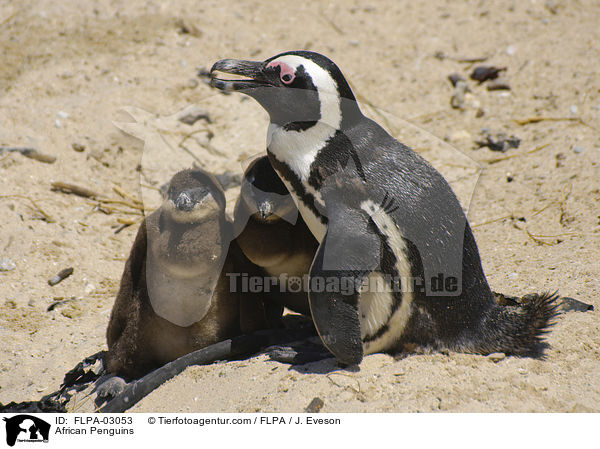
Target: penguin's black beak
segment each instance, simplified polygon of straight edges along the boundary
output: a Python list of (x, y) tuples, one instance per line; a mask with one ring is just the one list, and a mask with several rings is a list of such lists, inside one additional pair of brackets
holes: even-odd
[[(238, 91), (261, 87), (266, 87), (272, 85), (264, 70), (264, 63), (252, 61), (231, 59), (224, 59), (215, 63), (212, 67), (210, 72), (211, 76), (211, 86), (224, 91)], [(219, 78), (215, 76), (215, 72), (219, 72), (247, 77), (249, 79), (242, 79), (228, 80)]]

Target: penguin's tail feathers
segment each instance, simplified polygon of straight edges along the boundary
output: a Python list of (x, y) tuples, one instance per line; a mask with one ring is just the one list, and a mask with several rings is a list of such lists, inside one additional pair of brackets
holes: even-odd
[(542, 352), (543, 335), (548, 332), (554, 324), (558, 305), (557, 301), (559, 296), (557, 291), (552, 293), (548, 292), (526, 295), (519, 299), (519, 306), (502, 306), (497, 304), (491, 309), (482, 322), (483, 341), (477, 351), (482, 353), (503, 352), (507, 354), (522, 356), (533, 356), (538, 355)]

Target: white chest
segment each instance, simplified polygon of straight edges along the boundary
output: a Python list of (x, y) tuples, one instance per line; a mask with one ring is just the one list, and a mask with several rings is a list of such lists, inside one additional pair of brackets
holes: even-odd
[(208, 312), (212, 303), (212, 296), (219, 278), (219, 271), (218, 263), (207, 263), (207, 267), (217, 266), (216, 268), (199, 271), (196, 276), (187, 276), (180, 277), (166, 266), (149, 251), (146, 267), (146, 275), (148, 294), (154, 312), (159, 316), (178, 326), (186, 327), (202, 320)]
[[(308, 184), (308, 180), (312, 164), (320, 151), (335, 133), (335, 129), (323, 122), (318, 122), (317, 124), (305, 131), (287, 131), (281, 127), (273, 124), (269, 124), (267, 146), (272, 154), (279, 160), (286, 164), (303, 185), (306, 192), (312, 195), (316, 201), (322, 204), (321, 194)], [(298, 194), (289, 182), (279, 173), (286, 187), (290, 192), (299, 211), (314, 236), (320, 243), (326, 232), (326, 227), (310, 208), (299, 200)]]

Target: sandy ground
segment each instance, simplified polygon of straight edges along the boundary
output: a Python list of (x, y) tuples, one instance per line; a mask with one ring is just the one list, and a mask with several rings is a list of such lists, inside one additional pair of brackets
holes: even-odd
[[(600, 307), (600, 81), (600, 6), (595, 1), (453, 2), (337, 1), (289, 6), (291, 2), (176, 1), (106, 0), (70, 2), (4, 0), (0, 2), (0, 145), (31, 146), (58, 159), (50, 165), (12, 153), (0, 155), (0, 257), (12, 260), (17, 268), (0, 274), (0, 402), (34, 400), (57, 389), (65, 373), (84, 357), (105, 348), (105, 330), (127, 254), (136, 232), (135, 224), (115, 234), (122, 220), (141, 218), (137, 209), (113, 203), (114, 213), (92, 200), (51, 191), (51, 181), (76, 183), (112, 199), (123, 199), (112, 189), (117, 185), (152, 208), (158, 197), (154, 188), (194, 160), (213, 172), (242, 172), (244, 160), (263, 151), (268, 117), (256, 103), (237, 95), (223, 97), (195, 78), (196, 67), (207, 67), (220, 58), (264, 59), (286, 49), (318, 50), (336, 61), (353, 85), (370, 115), (382, 123), (385, 110), (387, 128), (436, 164), (461, 195), (478, 242), (486, 274), (494, 290), (515, 295), (558, 288), (561, 293)], [(562, 314), (547, 339), (551, 346), (544, 361), (509, 357), (497, 363), (482, 356), (455, 354), (410, 355), (398, 360), (380, 353), (366, 357), (357, 372), (338, 370), (331, 359), (294, 368), (260, 357), (189, 369), (145, 398), (132, 411), (264, 411), (299, 412), (316, 396), (324, 401), (323, 412), (438, 411), (600, 411), (600, 331), (596, 312)], [(449, 74), (457, 71), (467, 77), (473, 66), (460, 58), (487, 57), (486, 63), (504, 67), (511, 91), (491, 91), (469, 80), (472, 92), (464, 110), (451, 109)], [(473, 148), (482, 128), (520, 137), (521, 147), (502, 153)], [(196, 104), (208, 110), (213, 121), (188, 126), (177, 121), (178, 112)], [(46, 282), (64, 267), (74, 267), (73, 275), (52, 288)], [(582, 119), (519, 124), (513, 120), (536, 116)], [(53, 301), (74, 298), (47, 312)], [(227, 192), (232, 207), (237, 190)], [(140, 139), (122, 133), (115, 123)], [(73, 143), (86, 147), (80, 152), (73, 150)], [(491, 159), (515, 156), (495, 163)]]

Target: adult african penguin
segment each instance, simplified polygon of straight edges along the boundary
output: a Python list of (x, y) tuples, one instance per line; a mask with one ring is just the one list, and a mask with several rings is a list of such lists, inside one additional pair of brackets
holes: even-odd
[[(257, 266), (257, 270), (249, 274), (274, 279), (275, 285), (269, 285), (269, 291), (265, 293), (269, 299), (296, 312), (310, 316), (308, 293), (303, 287), (304, 282), (299, 280), (309, 273), (311, 264), (317, 249), (318, 243), (299, 214), (294, 200), (277, 174), (272, 167), (266, 155), (253, 161), (246, 170), (242, 182), (240, 195), (237, 201), (234, 213), (234, 231), (238, 245), (249, 260)], [(299, 286), (291, 285), (299, 282)]]
[[(213, 86), (224, 91), (239, 91), (256, 99), (269, 114), (267, 152), (270, 162), (292, 195), (304, 220), (320, 244), (311, 267), (309, 301), (313, 320), (325, 346), (342, 362), (349, 364), (359, 363), (365, 353), (400, 350), (408, 343), (474, 353), (502, 352), (519, 355), (528, 355), (538, 351), (541, 338), (555, 314), (556, 295), (540, 294), (522, 308), (502, 307), (497, 304), (483, 272), (476, 243), (461, 206), (447, 182), (427, 161), (391, 136), (379, 125), (363, 115), (348, 83), (337, 66), (323, 55), (305, 50), (281, 53), (262, 62), (227, 59), (216, 62), (211, 69)], [(241, 75), (244, 79), (229, 80), (216, 77), (217, 72)], [(342, 288), (347, 280), (354, 288)]]

